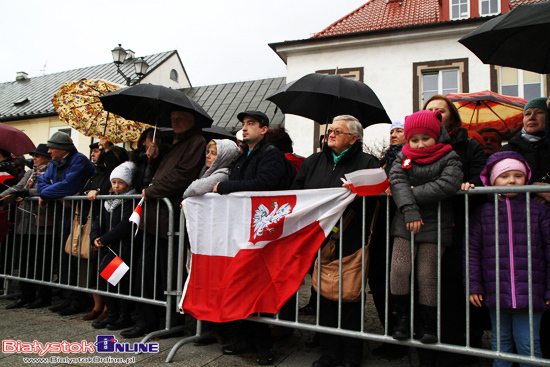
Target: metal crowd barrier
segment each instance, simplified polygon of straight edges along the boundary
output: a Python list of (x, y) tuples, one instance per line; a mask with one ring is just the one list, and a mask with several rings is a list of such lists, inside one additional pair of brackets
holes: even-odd
[[(174, 239), (179, 233), (174, 231), (174, 212), (170, 201), (166, 199), (146, 201), (143, 205), (143, 223), (146, 223), (146, 205), (157, 205), (157, 224), (160, 220), (168, 222), (168, 244), (167, 289), (162, 289), (159, 279), (158, 243), (155, 239), (153, 268), (146, 268), (146, 257), (139, 255), (145, 253), (146, 243), (144, 233), (148, 227), (139, 228), (140, 234), (135, 237), (135, 225), (130, 239), (131, 250), (129, 267), (130, 271), (126, 274), (129, 292), (121, 292), (121, 287), (113, 287), (109, 286), (108, 290), (100, 290), (97, 286), (100, 280), (99, 270), (102, 259), (108, 250), (99, 251), (99, 255), (89, 259), (82, 258), (81, 253), (82, 238), (78, 238), (78, 256), (71, 256), (65, 252), (66, 236), (70, 241), (77, 236), (84, 236), (81, 226), (85, 224), (87, 219), (84, 215), (79, 216), (80, 227), (73, 231), (72, 223), (76, 208), (90, 207), (90, 216), (102, 218), (103, 210), (96, 209), (103, 207), (104, 201), (114, 197), (107, 195), (99, 195), (93, 206), (86, 196), (74, 196), (48, 201), (48, 209), (41, 209), (38, 205), (38, 197), (25, 198), (26, 208), (20, 207), (19, 203), (9, 205), (10, 220), (13, 224), (6, 238), (0, 245), (0, 278), (5, 279), (5, 291), (2, 298), (9, 298), (17, 295), (10, 292), (10, 282), (15, 280), (68, 290), (91, 293), (159, 306), (166, 309), (165, 329), (154, 331), (146, 335), (141, 342), (145, 342), (152, 338), (181, 331), (183, 326), (174, 327), (170, 321), (174, 312), (177, 294), (174, 285), (173, 273)], [(153, 294), (149, 296), (144, 294), (144, 290), (134, 292), (135, 282), (144, 283), (146, 277), (153, 277)], [(141, 195), (127, 195), (124, 199), (131, 199), (132, 211), (141, 199)], [(160, 205), (166, 205), (169, 213), (168, 218), (159, 218), (158, 214)], [(153, 235), (158, 239), (160, 235), (157, 225)], [(111, 248), (116, 254), (120, 251), (120, 245)], [(131, 270), (141, 268), (141, 274)], [(185, 256), (181, 247), (177, 252)], [(35, 233), (40, 236), (28, 236)]]
[[(388, 333), (388, 320), (392, 316), (389, 308), (390, 250), (390, 228), (391, 222), (389, 204), (391, 198), (382, 193), (379, 198), (386, 201), (386, 213), (379, 213), (379, 220), (385, 219), (386, 223), (385, 305), (384, 309), (385, 319), (383, 334), (365, 330), (365, 317), (367, 297), (365, 267), (363, 261), (363, 290), (360, 301), (362, 309), (360, 331), (345, 330), (341, 326), (342, 301), (341, 288), (341, 262), (343, 234), (340, 238), (340, 298), (338, 302), (338, 311), (339, 319), (337, 328), (321, 326), (319, 318), (320, 308), (320, 292), (317, 292), (317, 310), (314, 322), (309, 321), (298, 313), (300, 294), (300, 289), (296, 295), (296, 307), (293, 321), (282, 320), (279, 313), (272, 318), (257, 314), (249, 316), (247, 320), (308, 331), (326, 333), (392, 344), (398, 344), (406, 346), (492, 359), (498, 359), (538, 366), (550, 366), (550, 360), (534, 356), (533, 335), (540, 330), (534, 330), (531, 320), (530, 327), (531, 353), (527, 356), (503, 352), (500, 347), (500, 335), (498, 351), (479, 348), (471, 346), (470, 335), (471, 326), (470, 319), (469, 281), (465, 282), (463, 306), (466, 314), (465, 323), (465, 345), (455, 345), (441, 342), (441, 274), (442, 270), (441, 261), (441, 204), (438, 210), (439, 231), (438, 242), (437, 327), (438, 342), (434, 344), (424, 344), (417, 340), (412, 338), (405, 341), (399, 341), (392, 338)], [(470, 197), (474, 195), (488, 195), (496, 203), (498, 193), (517, 192), (527, 197), (528, 226), (530, 226), (530, 213), (529, 209), (530, 197), (529, 193), (548, 192), (548, 187), (538, 186), (498, 187), (479, 187), (466, 192), (462, 191), (457, 194), (464, 198), (465, 216), (465, 240), (468, 244), (469, 232), (469, 219)], [(185, 344), (203, 339), (212, 335), (211, 331), (202, 332), (202, 322), (198, 321), (195, 335), (184, 338), (174, 345), (165, 362), (171, 362), (178, 349)], [(363, 198), (363, 238), (368, 238), (369, 223), (365, 223), (365, 210), (373, 210), (365, 206), (365, 198)], [(414, 293), (415, 262), (411, 261), (411, 298)], [(411, 302), (410, 331), (414, 329), (415, 321), (414, 302)], [(180, 228), (184, 232), (184, 216), (182, 212)], [(411, 257), (414, 253), (414, 235), (411, 242)], [(532, 320), (533, 308), (531, 300), (529, 310), (530, 319)], [(468, 254), (466, 254), (466, 271), (465, 275), (468, 276)], [(532, 280), (529, 275), (529, 294), (532, 294), (531, 284)], [(531, 274), (531, 254), (529, 250), (529, 271)], [(181, 291), (181, 277), (178, 277), (178, 290)], [(497, 307), (497, 317), (500, 321), (500, 307)], [(318, 272), (318, 284), (320, 284), (320, 272)], [(498, 227), (498, 217), (496, 209), (495, 213)], [(363, 260), (365, 255), (365, 250), (363, 245)], [(531, 235), (527, 239), (531, 244)], [(318, 257), (322, 254), (319, 249)], [(340, 227), (343, 219), (340, 218)]]
[[(170, 218), (155, 218), (156, 222), (168, 220), (168, 260), (173, 259), (177, 237), (177, 280), (173, 279), (172, 261), (168, 261), (167, 289), (160, 291), (157, 284), (158, 271), (157, 267), (158, 245), (154, 249), (155, 263), (154, 269), (145, 269), (139, 274), (130, 274), (130, 290), (138, 278), (143, 284), (144, 276), (153, 276), (155, 284), (154, 297), (144, 297), (143, 290), (138, 294), (126, 294), (119, 292), (109, 292), (96, 289), (99, 278), (100, 257), (90, 260), (69, 256), (64, 252), (65, 242), (60, 239), (60, 229), (71, 224), (77, 203), (81, 206), (89, 202), (86, 196), (74, 196), (48, 202), (55, 209), (47, 212), (38, 208), (38, 198), (25, 198), (30, 205), (30, 211), (17, 210), (12, 229), (0, 246), (0, 278), (6, 279), (5, 297), (15, 296), (9, 293), (9, 281), (18, 280), (63, 289), (82, 291), (157, 305), (166, 309), (166, 320), (165, 329), (152, 332), (144, 337), (141, 342), (183, 330), (182, 326), (173, 327), (170, 323), (172, 313), (176, 312), (176, 299), (181, 297), (186, 264), (187, 248), (184, 242), (185, 220), (182, 212), (180, 218), (180, 233), (174, 231), (174, 212), (169, 199), (145, 202), (143, 211), (145, 220), (145, 205), (167, 205)], [(363, 290), (360, 301), (362, 309), (360, 331), (344, 330), (339, 323), (336, 328), (321, 326), (319, 318), (321, 293), (317, 292), (317, 313), (313, 322), (298, 314), (300, 291), (297, 292), (294, 321), (281, 320), (278, 313), (272, 318), (255, 315), (250, 315), (249, 320), (308, 331), (326, 333), (374, 341), (493, 359), (499, 359), (539, 366), (550, 366), (550, 360), (534, 357), (533, 336), (537, 331), (530, 322), (531, 356), (525, 356), (480, 348), (472, 347), (470, 341), (470, 321), (469, 282), (465, 282), (465, 296), (463, 306), (466, 314), (465, 337), (465, 346), (437, 342), (433, 344), (423, 344), (416, 340), (397, 341), (388, 334), (388, 320), (391, 315), (389, 304), (390, 226), (391, 222), (389, 205), (386, 205), (386, 213), (379, 213), (379, 220), (385, 219), (386, 241), (384, 334), (376, 333), (365, 329), (365, 314), (367, 299), (365, 268), (363, 261)], [(543, 186), (519, 186), (515, 187), (501, 187), (477, 188), (457, 194), (464, 196), (465, 218), (465, 238), (467, 244), (469, 236), (468, 213), (471, 195), (489, 195), (496, 202), (498, 193), (515, 192), (526, 195), (527, 212), (529, 216), (530, 193), (548, 192), (548, 188)], [(32, 237), (26, 242), (16, 232), (17, 225), (26, 218), (28, 223), (22, 233), (29, 234), (33, 226), (35, 230), (40, 229), (36, 217), (45, 213), (45, 222), (51, 221), (52, 225), (43, 231), (43, 237)], [(171, 362), (178, 349), (185, 344), (209, 337), (213, 332), (202, 332), (202, 322), (198, 320), (195, 334), (181, 340), (174, 345), (165, 362)], [(441, 256), (438, 257), (437, 335), (441, 337)], [(132, 251), (145, 251), (145, 240), (131, 237)], [(363, 238), (368, 238), (369, 224), (363, 220)], [(411, 270), (411, 294), (414, 294), (414, 264)], [(133, 199), (131, 206), (135, 207), (140, 199), (139, 195), (126, 196)], [(113, 198), (102, 194), (96, 199), (102, 206), (104, 200)], [(414, 307), (411, 307), (411, 331), (414, 325)], [(389, 204), (390, 197), (381, 194), (380, 199)], [(25, 259), (23, 255), (36, 251), (36, 256)], [(133, 257), (128, 267), (134, 268), (138, 265)], [(338, 303), (338, 315), (343, 311), (341, 298)], [(438, 255), (441, 255), (441, 237), (438, 241)], [(530, 302), (529, 313), (531, 320), (534, 310)], [(414, 237), (411, 242), (411, 255), (414, 250)], [(363, 198), (363, 217), (367, 208)], [(500, 307), (497, 307), (497, 319), (500, 319)], [(529, 293), (533, 293), (529, 276)], [(78, 234), (70, 231), (69, 238)], [(154, 234), (158, 238), (159, 232), (157, 227)], [(531, 264), (531, 251), (527, 256)], [(342, 246), (343, 234), (339, 240)], [(36, 208), (38, 215), (32, 214)], [(142, 257), (142, 269), (145, 262)], [(468, 253), (465, 260), (468, 264)]]

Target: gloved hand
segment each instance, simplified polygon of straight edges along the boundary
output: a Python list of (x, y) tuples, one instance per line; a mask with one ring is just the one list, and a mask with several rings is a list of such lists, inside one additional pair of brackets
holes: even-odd
[(16, 195), (22, 198), (28, 197), (29, 195), (29, 189), (22, 189), (22, 190), (17, 192)]

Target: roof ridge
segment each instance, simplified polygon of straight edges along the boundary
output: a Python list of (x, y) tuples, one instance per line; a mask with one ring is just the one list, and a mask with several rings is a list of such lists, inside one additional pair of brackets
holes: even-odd
[(286, 78), (286, 76), (279, 76), (275, 77), (267, 77), (259, 79), (242, 80), (240, 81), (227, 82), (212, 84), (202, 85), (198, 86), (194, 86), (186, 88), (180, 88), (183, 89), (188, 89), (201, 88), (213, 86), (218, 86), (230, 84), (243, 83), (260, 81), (277, 79), (282, 78)]
[[(78, 68), (55, 72), (37, 76), (29, 77), (26, 79), (35, 79), (52, 76), (53, 77), (57, 75), (57, 74), (74, 72), (79, 70), (90, 69), (106, 65), (112, 64), (112, 60), (111, 62), (96, 64), (97, 65), (86, 66)], [(178, 50), (172, 50), (136, 57), (133, 59), (137, 59), (143, 57), (151, 57), (160, 56), (166, 54), (172, 54)], [(0, 84), (15, 83), (18, 81), (12, 80), (13, 81), (0, 82)]]
[(309, 38), (316, 38), (321, 36), (319, 35), (325, 32), (325, 31), (342, 22), (346, 19), (357, 13), (371, 3), (372, 3), (376, 0), (367, 0), (367, 2), (351, 12), (342, 17), (328, 26), (322, 30), (318, 32), (311, 37)]

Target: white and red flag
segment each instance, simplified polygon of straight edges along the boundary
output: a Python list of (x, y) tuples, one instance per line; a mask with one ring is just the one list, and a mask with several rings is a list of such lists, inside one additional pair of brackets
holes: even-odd
[(3, 183), (7, 180), (14, 179), (14, 177), (10, 174), (6, 172), (0, 172), (0, 183), (5, 184)]
[(136, 231), (135, 235), (136, 235), (140, 225), (142, 216), (142, 205), (144, 201), (144, 198), (142, 198), (134, 210), (129, 219), (129, 221), (134, 223), (136, 226)]
[(242, 192), (225, 195), (210, 194), (186, 199), (183, 205), (192, 253), (191, 266), (180, 305), (180, 311), (205, 321), (224, 322), (243, 319), (255, 312), (276, 313), (299, 288), (317, 253), (320, 246), (338, 221), (347, 205), (353, 201), (356, 195), (344, 188), (331, 188), (327, 189), (266, 192)]
[(114, 255), (113, 259), (109, 262), (101, 272), (100, 275), (102, 277), (114, 286), (116, 286), (129, 269), (128, 265), (125, 263), (123, 261), (120, 257), (113, 253)]
[(351, 191), (361, 196), (368, 196), (382, 194), (389, 186), (389, 181), (385, 171), (381, 168), (374, 168), (372, 169), (366, 169), (355, 171), (345, 175), (347, 181), (349, 182)]

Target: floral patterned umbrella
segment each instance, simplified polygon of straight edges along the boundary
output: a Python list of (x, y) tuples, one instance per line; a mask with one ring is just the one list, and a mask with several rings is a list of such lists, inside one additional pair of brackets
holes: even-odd
[(497, 93), (486, 90), (481, 92), (447, 94), (446, 97), (453, 102), (458, 109), (462, 122), (462, 126), (471, 131), (478, 131), (484, 128), (495, 128), (500, 131), (502, 135), (507, 136), (511, 134), (515, 134), (521, 127), (523, 122), (523, 109), (527, 101), (523, 98), (501, 95)]
[(76, 82), (67, 82), (61, 87), (52, 99), (52, 102), (60, 118), (66, 122), (67, 124), (86, 136), (98, 138), (107, 138), (114, 143), (138, 141), (142, 131), (150, 127), (150, 125), (135, 121), (127, 120), (104, 109), (99, 97), (124, 87), (118, 84), (102, 80), (91, 80), (83, 79)]

